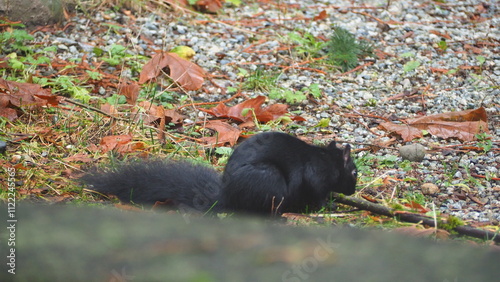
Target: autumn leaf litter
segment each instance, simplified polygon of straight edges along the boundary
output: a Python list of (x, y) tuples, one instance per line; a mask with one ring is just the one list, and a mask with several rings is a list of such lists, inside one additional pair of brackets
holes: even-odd
[[(305, 118), (304, 126), (287, 131), (319, 140), (325, 135), (354, 145), (358, 166), (369, 166), (361, 169), (362, 183), (368, 184), (367, 178), (380, 180), (379, 185), (362, 188), (363, 192), (374, 196), (408, 198), (420, 192), (420, 184), (433, 183), (439, 187), (439, 193), (428, 196), (438, 211), (465, 219), (497, 225), (500, 220), (500, 181), (474, 177), (473, 175), (500, 177), (499, 137), (500, 133), (500, 14), (497, 7), (478, 1), (449, 1), (445, 3), (403, 0), (393, 1), (385, 8), (387, 1), (365, 1), (366, 8), (349, 1), (285, 1), (253, 2), (236, 7), (226, 5), (218, 16), (197, 15), (180, 11), (160, 14), (148, 13), (132, 17), (119, 12), (96, 12), (92, 19), (79, 14), (72, 20), (70, 29), (52, 34), (37, 31), (34, 38), (48, 44), (55, 41), (59, 49), (58, 56), (63, 59), (86, 57), (92, 59), (92, 46), (108, 49), (114, 44), (129, 46), (127, 52), (152, 57), (154, 50), (168, 50), (180, 45), (190, 46), (196, 53), (192, 61), (214, 77), (217, 86), (205, 80), (205, 91), (190, 91), (197, 101), (222, 101), (232, 96), (224, 91), (229, 87), (238, 88), (243, 79), (241, 68), (251, 73), (260, 67), (281, 72), (276, 83), (284, 88), (296, 90), (318, 83), (324, 98), (310, 99), (290, 107), (293, 112)], [(486, 110), (492, 145), (488, 150), (467, 149), (466, 146), (477, 147), (478, 142), (465, 142), (428, 135), (413, 142), (423, 144), (428, 150), (422, 163), (412, 164), (410, 171), (402, 167), (397, 148), (407, 143), (390, 135), (377, 126), (383, 122), (481, 108)], [(286, 48), (287, 34), (295, 30), (310, 33), (319, 38), (330, 38), (333, 24), (346, 28), (356, 36), (372, 42), (378, 54), (359, 62), (367, 65), (354, 72), (345, 73), (314, 64), (300, 64), (307, 59), (297, 57)], [(187, 108), (183, 113), (196, 120), (208, 114), (200, 111), (194, 112)], [(243, 91), (250, 98), (269, 94), (264, 91)], [(449, 37), (447, 50), (438, 49), (443, 36)], [(314, 127), (324, 118), (330, 119), (329, 128)], [(121, 27), (103, 33), (104, 23)], [(107, 95), (116, 89), (99, 88), (99, 95)], [(137, 79), (138, 75), (126, 70), (121, 76)], [(328, 17), (320, 20), (311, 20), (325, 10)], [(416, 69), (408, 69), (409, 62), (418, 62)], [(245, 98), (237, 98), (232, 105), (243, 102)], [(269, 104), (284, 102), (268, 100)]]

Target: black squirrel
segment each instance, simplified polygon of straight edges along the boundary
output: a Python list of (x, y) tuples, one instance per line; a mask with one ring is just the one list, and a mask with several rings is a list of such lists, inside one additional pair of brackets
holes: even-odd
[(184, 161), (167, 161), (155, 160), (143, 161), (127, 164), (112, 172), (96, 172), (85, 175), (82, 180), (88, 184), (92, 185), (94, 190), (104, 193), (116, 195), (122, 202), (151, 205), (158, 201), (162, 202), (167, 201), (179, 207), (201, 211), (234, 212), (257, 214), (279, 214), (287, 212), (304, 212), (317, 210), (325, 205), (332, 191), (349, 195), (354, 194), (357, 176), (356, 167), (350, 155), (350, 145), (338, 149), (334, 140), (326, 147), (314, 146), (287, 134), (276, 132), (267, 132), (253, 136), (236, 147), (229, 159), (222, 176), (213, 169), (202, 165), (197, 165)]

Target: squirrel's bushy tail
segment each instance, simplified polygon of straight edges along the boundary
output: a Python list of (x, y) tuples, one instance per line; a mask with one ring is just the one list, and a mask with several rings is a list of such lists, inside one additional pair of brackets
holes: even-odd
[(116, 171), (95, 171), (85, 175), (80, 179), (85, 183), (93, 186), (89, 188), (102, 193), (115, 195), (123, 202), (139, 204), (152, 205), (158, 201), (162, 202), (166, 201), (180, 208), (190, 208), (204, 212), (210, 210), (218, 200), (221, 186), (221, 181), (220, 176), (214, 169), (201, 165), (183, 161), (142, 160), (120, 166)]

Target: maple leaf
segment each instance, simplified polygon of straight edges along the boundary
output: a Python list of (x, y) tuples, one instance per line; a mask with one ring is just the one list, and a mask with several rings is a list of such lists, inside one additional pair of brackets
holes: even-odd
[(218, 133), (214, 136), (208, 137), (204, 137), (200, 140), (205, 143), (209, 145), (214, 145), (221, 146), (228, 142), (231, 147), (235, 145), (242, 131), (230, 125), (230, 124), (223, 122), (219, 120), (213, 120), (209, 121), (205, 124), (205, 128), (212, 129)]
[[(229, 107), (222, 103), (211, 109), (201, 109), (201, 110), (217, 117), (222, 117), (229, 118), (241, 122), (253, 121), (254, 116), (260, 122), (267, 122), (275, 120), (288, 113), (287, 108), (289, 106), (282, 104), (275, 104), (265, 107), (262, 106), (266, 98), (265, 96), (259, 96), (231, 107)], [(290, 119), (298, 121), (304, 121), (305, 119), (299, 116), (294, 116)]]
[(113, 150), (119, 153), (127, 153), (135, 151), (144, 149), (145, 146), (143, 142), (132, 142), (132, 135), (114, 135), (112, 136), (106, 136), (102, 138), (99, 145), (102, 152), (105, 153)]
[(18, 109), (24, 107), (30, 109), (32, 109), (47, 105), (54, 106), (58, 106), (61, 97), (52, 94), (50, 90), (42, 88), (40, 85), (36, 84), (10, 81), (0, 78), (0, 116), (4, 116), (10, 120), (13, 120), (18, 117)]
[(180, 57), (176, 54), (171, 52), (167, 53), (162, 52), (154, 55), (144, 66), (140, 74), (139, 83), (140, 85), (159, 76), (164, 68), (165, 69), (170, 78), (181, 87), (187, 90), (196, 90), (200, 89), (204, 81), (205, 73), (203, 69), (194, 63)]
[(143, 120), (147, 124), (151, 124), (157, 121), (157, 120), (164, 119), (167, 124), (171, 123), (178, 124), (182, 123), (184, 116), (180, 114), (174, 110), (165, 110), (162, 105), (156, 105), (147, 101), (143, 101), (138, 104), (144, 110), (140, 111), (138, 108), (134, 108), (131, 112), (136, 113), (136, 120)]
[(123, 84), (119, 85), (118, 90), (119, 94), (125, 96), (127, 103), (131, 105), (135, 105), (137, 101), (137, 99), (139, 95), (140, 90), (140, 86), (136, 84)]
[(419, 138), (423, 137), (422, 130), (426, 130), (431, 134), (443, 138), (457, 138), (464, 141), (471, 141), (475, 139), (475, 135), (482, 132), (488, 133), (487, 117), (485, 109), (482, 107), (477, 109), (453, 112), (450, 112), (406, 120), (406, 124), (398, 124), (387, 122), (380, 124), (381, 128), (387, 131), (395, 133), (401, 136), (405, 142), (411, 141), (415, 138)]

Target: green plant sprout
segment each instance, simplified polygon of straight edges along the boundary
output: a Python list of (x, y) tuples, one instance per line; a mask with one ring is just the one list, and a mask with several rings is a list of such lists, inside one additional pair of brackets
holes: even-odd
[(344, 72), (355, 67), (358, 63), (359, 58), (369, 56), (373, 53), (373, 47), (366, 41), (362, 40), (357, 43), (355, 36), (345, 29), (340, 27), (334, 27), (334, 32), (328, 44), (328, 60), (335, 65), (340, 67)]

